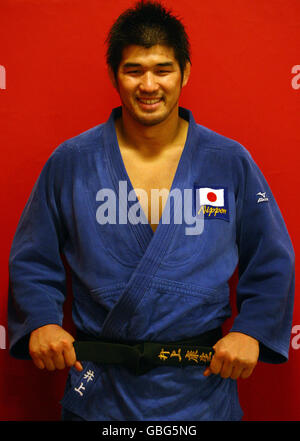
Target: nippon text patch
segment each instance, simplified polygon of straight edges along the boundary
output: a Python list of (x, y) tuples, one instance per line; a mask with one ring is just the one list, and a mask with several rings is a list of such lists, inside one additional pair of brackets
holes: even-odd
[(228, 189), (225, 187), (202, 187), (195, 185), (196, 197), (196, 215), (203, 217), (203, 215), (205, 219), (221, 219), (229, 222), (228, 192)]

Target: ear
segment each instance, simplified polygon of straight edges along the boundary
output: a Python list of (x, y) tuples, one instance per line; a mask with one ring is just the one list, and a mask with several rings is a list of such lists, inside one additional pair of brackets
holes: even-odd
[(113, 86), (117, 91), (118, 89), (118, 85), (113, 71), (111, 67), (109, 65), (108, 70), (108, 74), (111, 82)]
[(190, 62), (187, 62), (184, 70), (183, 78), (182, 83), (182, 87), (184, 87), (188, 82), (190, 75), (191, 70), (191, 66)]

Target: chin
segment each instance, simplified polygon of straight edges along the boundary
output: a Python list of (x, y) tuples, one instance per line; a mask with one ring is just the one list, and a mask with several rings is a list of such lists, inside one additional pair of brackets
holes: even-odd
[(133, 113), (131, 114), (134, 119), (141, 124), (147, 126), (151, 126), (156, 125), (162, 122), (167, 119), (168, 115), (169, 114), (159, 114), (155, 115), (154, 112), (152, 115), (151, 113), (147, 114), (135, 113)]
[(136, 117), (135, 120), (141, 124), (147, 126), (153, 126), (158, 124), (165, 120), (167, 118), (158, 117), (146, 118)]

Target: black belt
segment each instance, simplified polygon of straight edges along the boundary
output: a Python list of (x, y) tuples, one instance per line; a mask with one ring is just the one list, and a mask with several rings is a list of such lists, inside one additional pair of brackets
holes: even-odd
[(187, 340), (172, 342), (154, 342), (150, 341), (142, 342), (121, 342), (109, 341), (102, 339), (77, 331), (77, 340), (73, 343), (78, 361), (90, 361), (101, 364), (106, 364), (121, 365), (127, 368), (136, 375), (141, 375), (158, 366), (174, 366), (178, 367), (191, 366), (206, 366), (210, 364), (214, 351), (212, 347), (222, 336), (222, 329), (219, 327)]

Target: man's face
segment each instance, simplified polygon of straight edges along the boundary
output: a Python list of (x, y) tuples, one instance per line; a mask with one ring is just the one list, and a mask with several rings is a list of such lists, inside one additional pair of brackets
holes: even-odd
[(161, 45), (156, 45), (149, 48), (145, 48), (141, 46), (133, 45), (126, 47), (123, 51), (123, 56), (117, 72), (116, 80), (111, 72), (110, 76), (119, 94), (122, 103), (123, 111), (129, 116), (141, 124), (149, 126), (157, 124), (167, 119), (173, 112), (177, 112), (178, 101), (181, 93), (181, 88), (187, 83), (189, 75), (189, 65), (188, 63), (182, 79), (179, 64), (175, 58), (173, 49), (169, 47)]

